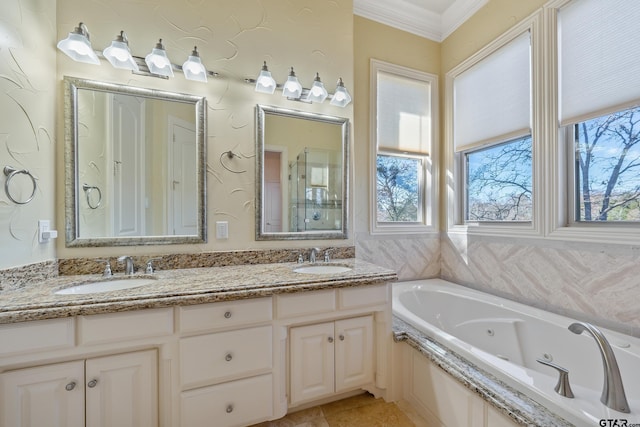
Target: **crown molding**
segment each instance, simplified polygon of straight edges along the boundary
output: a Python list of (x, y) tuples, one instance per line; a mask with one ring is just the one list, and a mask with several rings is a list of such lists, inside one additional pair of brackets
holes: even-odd
[(385, 0), (353, 0), (354, 14), (434, 41), (441, 42), (479, 9), (486, 4), (489, 0), (456, 0), (441, 14), (437, 13), (404, 0), (396, 0), (392, 2)]

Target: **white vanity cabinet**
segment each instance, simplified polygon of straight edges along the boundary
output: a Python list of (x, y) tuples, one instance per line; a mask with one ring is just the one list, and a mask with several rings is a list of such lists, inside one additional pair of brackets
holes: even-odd
[(24, 426), (79, 427), (150, 427), (158, 425), (157, 351), (153, 350), (142, 351), (8, 371), (0, 374), (0, 427)]
[(373, 391), (385, 388), (384, 380), (386, 376), (387, 348), (390, 337), (390, 316), (388, 304), (388, 286), (384, 284), (373, 286), (320, 291), (277, 296), (277, 320), (288, 328), (288, 362), (289, 406), (293, 407), (361, 388)]
[(291, 364), (290, 373), (291, 405), (308, 401), (360, 387), (373, 382), (373, 359), (374, 355), (373, 334), (373, 316), (370, 315), (331, 322), (290, 328), (290, 356)]
[(273, 418), (274, 411), (273, 352), (272, 298), (262, 298), (253, 300), (224, 302), (179, 308), (180, 340), (180, 376), (181, 380), (180, 407), (180, 425), (184, 427), (214, 425), (221, 427), (244, 426)]

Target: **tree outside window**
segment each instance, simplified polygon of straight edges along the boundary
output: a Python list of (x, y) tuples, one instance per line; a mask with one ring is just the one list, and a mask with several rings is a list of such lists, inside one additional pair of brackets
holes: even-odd
[(532, 221), (532, 140), (530, 136), (518, 139), (480, 150), (466, 153), (466, 219), (470, 221)]
[(576, 217), (578, 221), (604, 222), (609, 221), (640, 221), (640, 106), (576, 124), (575, 129), (575, 146), (577, 210)]
[(422, 166), (422, 159), (415, 158), (378, 154), (376, 163), (377, 191), (377, 222), (418, 222), (422, 220), (420, 205), (420, 178)]

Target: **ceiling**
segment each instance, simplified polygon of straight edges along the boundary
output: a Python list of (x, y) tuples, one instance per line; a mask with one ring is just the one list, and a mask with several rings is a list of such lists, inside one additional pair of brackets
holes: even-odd
[(354, 14), (369, 19), (436, 41), (441, 42), (479, 9), (490, 0), (359, 0), (354, 0)]

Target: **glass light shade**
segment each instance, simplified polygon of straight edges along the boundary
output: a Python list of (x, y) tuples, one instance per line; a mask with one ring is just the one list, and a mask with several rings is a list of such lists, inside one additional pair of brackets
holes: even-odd
[(89, 34), (82, 22), (74, 31), (69, 33), (68, 37), (58, 42), (57, 47), (59, 49), (69, 57), (78, 62), (88, 63), (97, 65), (101, 64), (91, 45), (89, 38)]
[(277, 86), (276, 82), (273, 78), (267, 67), (266, 60), (256, 81), (255, 91), (262, 93), (273, 94)]
[(138, 72), (139, 68), (133, 59), (128, 45), (128, 41), (123, 30), (116, 39), (112, 41), (111, 45), (103, 51), (103, 55), (111, 64), (114, 68), (126, 69)]
[(352, 99), (350, 95), (344, 86), (342, 79), (343, 78), (339, 78), (337, 86), (335, 92), (330, 102), (331, 105), (339, 106), (344, 107), (350, 103)]
[(199, 54), (195, 46), (192, 54), (182, 66), (182, 70), (186, 79), (191, 80), (203, 82), (207, 83), (207, 73), (205, 68), (200, 59)]
[(153, 48), (150, 54), (145, 57), (145, 61), (148, 67), (150, 72), (152, 73), (169, 77), (173, 77), (174, 76), (171, 63), (167, 57), (166, 52), (162, 43), (162, 39), (160, 39), (155, 48)]
[(287, 80), (283, 87), (283, 97), (298, 99), (302, 93), (302, 87), (298, 80), (292, 66), (291, 70)]
[(328, 97), (328, 93), (320, 79), (319, 74), (320, 73), (316, 73), (316, 76), (313, 84), (307, 95), (306, 100), (317, 103), (321, 103)]

